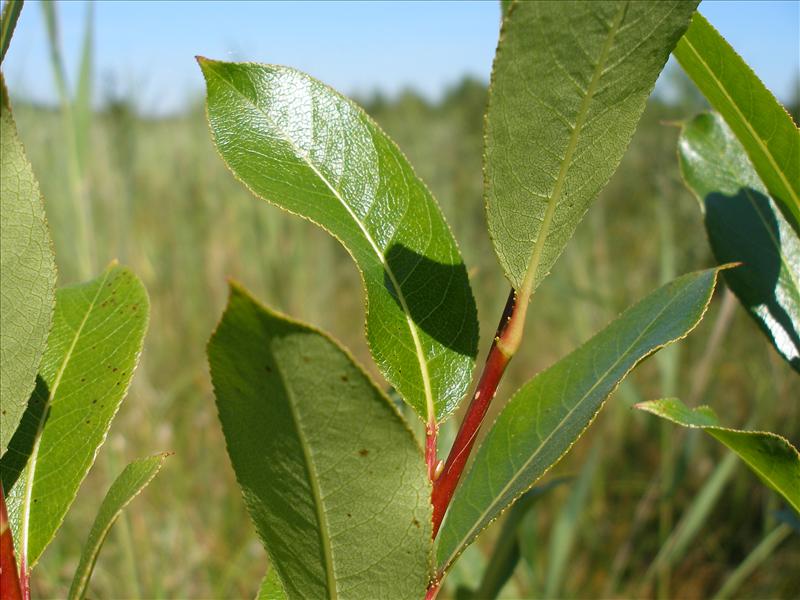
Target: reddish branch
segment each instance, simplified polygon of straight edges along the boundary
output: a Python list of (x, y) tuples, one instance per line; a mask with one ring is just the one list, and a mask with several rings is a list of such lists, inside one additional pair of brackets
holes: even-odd
[(442, 471), (434, 480), (432, 496), (433, 514), (433, 536), (436, 536), (448, 506), (462, 474), (482, 423), (490, 404), (496, 393), (499, 382), (510, 360), (518, 347), (520, 342), (527, 304), (527, 299), (518, 304), (516, 292), (512, 289), (510, 293), (494, 339), (487, 358), (483, 372)]
[(14, 553), (14, 544), (11, 530), (9, 525), (6, 504), (2, 484), (0, 484), (0, 597), (4, 600), (22, 600), (23, 595), (16, 564)]

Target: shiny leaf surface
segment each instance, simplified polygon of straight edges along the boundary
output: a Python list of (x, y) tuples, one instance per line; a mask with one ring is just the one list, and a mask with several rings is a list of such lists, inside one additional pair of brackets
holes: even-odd
[(442, 420), (455, 408), (470, 382), (477, 346), (477, 314), (468, 279), (459, 251), (436, 203), (398, 148), (358, 106), (328, 87), (298, 71), (280, 66), (228, 63), (199, 59), (207, 84), (208, 116), (216, 145), (231, 171), (257, 195), (322, 226), (344, 244), (358, 265), (366, 289), (368, 306), (367, 338), (375, 360), (386, 378), (425, 421)]
[(219, 414), (229, 454), (248, 509), (288, 598), (421, 598), (425, 591), (429, 569), (431, 526), (430, 488), (420, 447), (392, 404), (342, 348), (322, 333), (280, 315), (258, 304), (243, 290), (234, 285), (224, 316), (209, 344), (208, 353)]
[(698, 116), (684, 126), (679, 142), (679, 156), (682, 175), (688, 187), (697, 197), (705, 214), (705, 223), (712, 250), (719, 264), (741, 262), (741, 266), (723, 273), (726, 282), (778, 351), (796, 370), (800, 372), (800, 237), (785, 219), (754, 170), (741, 144), (722, 118), (718, 114), (711, 113)]

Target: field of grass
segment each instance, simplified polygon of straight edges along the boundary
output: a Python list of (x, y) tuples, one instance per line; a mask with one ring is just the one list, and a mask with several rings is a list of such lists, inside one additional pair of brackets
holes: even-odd
[[(16, 100), (14, 117), (44, 194), (62, 285), (81, 280), (88, 265), (95, 273), (114, 258), (132, 267), (145, 283), (152, 301), (151, 323), (140, 367), (96, 464), (58, 536), (32, 575), (35, 597), (63, 596), (99, 500), (120, 468), (131, 459), (161, 450), (175, 451), (164, 471), (121, 518), (99, 558), (89, 595), (104, 598), (252, 598), (268, 565), (234, 480), (217, 419), (204, 348), (225, 303), (227, 277), (239, 280), (270, 305), (325, 329), (350, 348), (380, 382), (364, 341), (362, 293), (357, 271), (344, 250), (322, 231), (253, 197), (227, 171), (212, 145), (201, 104), (169, 119), (144, 119), (124, 97), (92, 117), (83, 192), (90, 235), (81, 234), (67, 171), (71, 152), (60, 113)], [(789, 598), (797, 594), (800, 537), (775, 517), (781, 503), (718, 444), (630, 409), (636, 401), (674, 395), (691, 405), (710, 404), (728, 425), (777, 431), (798, 445), (800, 433), (797, 377), (777, 356), (742, 309), (720, 289), (701, 325), (687, 340), (643, 364), (614, 395), (591, 428), (549, 477), (576, 476), (540, 500), (523, 522), (520, 564), (500, 597), (650, 597), (703, 598), (712, 596), (766, 537), (770, 557), (734, 586), (733, 595), (746, 598)], [(537, 292), (524, 343), (499, 393), (500, 404), (524, 381), (581, 343), (626, 307), (668, 278), (712, 265), (698, 204), (680, 183), (675, 150), (678, 128), (671, 124), (700, 108), (688, 99), (678, 107), (652, 101), (620, 169), (589, 212), (552, 274)], [(409, 157), (442, 206), (467, 262), (482, 324), (481, 353), (487, 349), (508, 290), (486, 233), (481, 188), (482, 115), (487, 94), (483, 84), (466, 80), (433, 106), (410, 91), (394, 99), (371, 97), (363, 103)], [(459, 583), (474, 585), (502, 524), (496, 523), (463, 558), (440, 598), (452, 598)], [(88, 250), (88, 263), (81, 266), (82, 247)]]

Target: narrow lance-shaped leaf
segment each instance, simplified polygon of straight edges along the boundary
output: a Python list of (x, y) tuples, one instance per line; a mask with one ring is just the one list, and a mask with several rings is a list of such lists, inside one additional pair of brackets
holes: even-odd
[(360, 108), (325, 85), (298, 71), (281, 66), (223, 63), (200, 58), (207, 85), (208, 116), (217, 147), (232, 172), (257, 195), (322, 226), (343, 243), (359, 267), (367, 293), (367, 337), (373, 355), (382, 373), (424, 420), (441, 420), (454, 410), (470, 380), (477, 348), (477, 317), (467, 273), (454, 240), (435, 201), (397, 147)]
[(218, 410), (230, 457), (248, 509), (288, 598), (422, 598), (428, 581), (431, 534), (430, 487), (420, 447), (392, 404), (342, 348), (322, 333), (280, 315), (256, 303), (243, 289), (233, 286), (224, 316), (209, 344), (208, 353)]
[(681, 172), (688, 187), (697, 197), (705, 214), (705, 223), (711, 247), (718, 264), (741, 262), (742, 266), (724, 272), (725, 281), (780, 353), (796, 370), (800, 372), (800, 237), (785, 219), (754, 170), (740, 142), (717, 113), (700, 114), (683, 127), (678, 146)]
[[(4, 82), (0, 74), (0, 218), (0, 374), (0, 456), (5, 453), (9, 442), (21, 419), (33, 388), (51, 324), (55, 300), (55, 263), (42, 200), (36, 178), (26, 157), (13, 120)], [(6, 14), (14, 8), (15, 2), (5, 8), (3, 19), (5, 25)]]
[(4, 0), (2, 14), (0, 17), (0, 64), (1, 64), (9, 47), (12, 36), (23, 5), (23, 0)]
[(673, 47), (687, 27), (697, 2), (514, 2), (506, 15), (493, 67), (486, 121), (485, 164), (485, 196), (489, 231), (501, 265), (514, 288), (526, 298), (550, 271), (590, 204), (615, 171), (632, 136), (647, 99)]
[(145, 288), (132, 272), (112, 264), (100, 277), (87, 283), (58, 289), (56, 296), (56, 307), (53, 324), (41, 365), (39, 379), (21, 423), (0, 463), (0, 475), (5, 488), (10, 489), (9, 512), (20, 555), (26, 557), (26, 568), (32, 568), (55, 534), (94, 460), (128, 387), (141, 350), (148, 320), (149, 303)]
[(68, 597), (73, 600), (85, 597), (88, 585), (100, 550), (111, 528), (125, 507), (146, 487), (159, 471), (167, 454), (163, 453), (134, 461), (125, 467), (109, 489), (100, 507), (82, 552), (79, 564), (74, 574)]
[(456, 491), (440, 533), (437, 549), (438, 565), (445, 571), (468, 544), (564, 455), (590, 424), (607, 398), (637, 363), (663, 346), (683, 337), (700, 321), (713, 292), (717, 270), (707, 270), (683, 276), (663, 286), (626, 311), (616, 320), (582, 346), (525, 384), (508, 402), (476, 454), (473, 465)]
[(757, 173), (796, 231), (800, 232), (800, 132), (787, 112), (739, 55), (700, 13), (696, 13), (686, 33), (675, 48), (674, 55), (685, 71), (713, 106), (722, 116), (741, 142)]
[(706, 406), (691, 409), (675, 398), (639, 403), (636, 407), (683, 426), (702, 429), (737, 454), (766, 485), (783, 496), (796, 511), (800, 512), (800, 455), (795, 447), (785, 438), (770, 432), (736, 430), (723, 427), (712, 409)]

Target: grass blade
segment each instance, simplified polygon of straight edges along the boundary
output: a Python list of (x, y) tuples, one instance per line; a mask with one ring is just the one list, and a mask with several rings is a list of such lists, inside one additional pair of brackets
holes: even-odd
[(768, 559), (775, 550), (792, 532), (792, 528), (785, 523), (779, 525), (768, 534), (750, 553), (745, 559), (727, 578), (717, 593), (713, 596), (713, 600), (726, 600), (734, 595), (744, 582), (762, 563)]
[(558, 598), (563, 596), (562, 591), (563, 582), (570, 556), (579, 530), (580, 520), (588, 501), (590, 489), (598, 467), (600, 454), (596, 444), (585, 462), (563, 508), (559, 511), (550, 534), (549, 555), (544, 594), (546, 598)]

